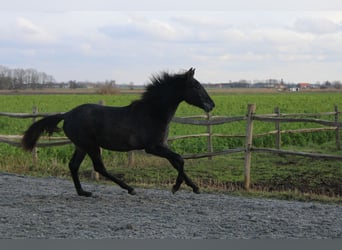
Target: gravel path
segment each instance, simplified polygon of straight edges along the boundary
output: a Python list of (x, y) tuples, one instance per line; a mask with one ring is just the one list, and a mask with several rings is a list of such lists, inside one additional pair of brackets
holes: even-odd
[(138, 195), (132, 196), (116, 186), (89, 184), (84, 184), (85, 189), (93, 192), (94, 197), (88, 198), (76, 196), (72, 181), (58, 178), (36, 178), (3, 173), (0, 173), (0, 239), (35, 238), (69, 238), (154, 239), (192, 239), (281, 238), (342, 238), (342, 206), (264, 199), (235, 197), (230, 195), (212, 194), (195, 194), (182, 190), (173, 196), (169, 190), (143, 189), (136, 189)]

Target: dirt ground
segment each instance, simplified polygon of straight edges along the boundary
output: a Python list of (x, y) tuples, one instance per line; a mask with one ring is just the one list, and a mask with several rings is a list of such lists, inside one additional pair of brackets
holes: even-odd
[(342, 206), (316, 203), (309, 203), (253, 198), (245, 198), (219, 194), (209, 194), (203, 193), (198, 195), (182, 190), (174, 195), (169, 190), (145, 189), (136, 189), (138, 195), (132, 196), (125, 191), (117, 187), (97, 184), (84, 184), (85, 189), (93, 192), (93, 197), (87, 198), (77, 196), (71, 180), (51, 177), (47, 178), (36, 178), (4, 173), (0, 173), (0, 239), (35, 239), (39, 238), (50, 239), (162, 239), (251, 239), (255, 238), (264, 239), (270, 238), (279, 239), (299, 238), (314, 239), (326, 238), (331, 239), (342, 239)]

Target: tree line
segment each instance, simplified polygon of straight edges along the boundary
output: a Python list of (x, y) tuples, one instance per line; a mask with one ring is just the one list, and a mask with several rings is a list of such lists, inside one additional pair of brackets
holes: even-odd
[(0, 65), (0, 89), (16, 89), (37, 88), (46, 87), (55, 83), (55, 80), (53, 76), (49, 75), (44, 72), (40, 72), (35, 69), (30, 68), (28, 69), (24, 69), (20, 68), (12, 69)]
[[(18, 68), (12, 69), (0, 65), (0, 90), (10, 89), (8, 90), (25, 89), (57, 88), (69, 88), (73, 89), (78, 88), (85, 88), (89, 87), (94, 88), (101, 88), (108, 92), (108, 90), (116, 92), (118, 87), (133, 89), (137, 87), (133, 83), (117, 85), (115, 80), (107, 80), (104, 82), (79, 82), (75, 81), (61, 82), (57, 83), (53, 76), (49, 75), (44, 72), (40, 72), (32, 68), (26, 69)], [(230, 81), (227, 83), (204, 83), (203, 85), (208, 88), (270, 88), (287, 89), (300, 87), (298, 83), (284, 83), (283, 79), (279, 80), (273, 79), (268, 79), (270, 80), (254, 81), (241, 80), (236, 82)], [(318, 82), (312, 84), (307, 88), (326, 89), (342, 89), (342, 81), (326, 81), (322, 83)]]

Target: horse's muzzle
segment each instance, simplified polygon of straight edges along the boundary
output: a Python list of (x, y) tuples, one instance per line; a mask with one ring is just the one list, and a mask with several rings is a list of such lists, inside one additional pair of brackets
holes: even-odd
[(208, 102), (204, 103), (204, 109), (207, 113), (211, 111), (212, 111), (215, 106), (215, 103), (211, 100)]

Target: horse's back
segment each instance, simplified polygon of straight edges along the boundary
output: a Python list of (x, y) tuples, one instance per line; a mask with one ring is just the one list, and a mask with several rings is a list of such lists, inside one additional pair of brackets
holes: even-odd
[[(107, 107), (95, 104), (83, 104), (71, 110), (65, 114), (63, 129), (68, 138), (77, 145), (80, 144), (95, 144), (97, 140), (98, 134), (105, 129), (106, 124), (111, 122), (106, 120), (111, 119), (115, 119), (115, 117), (109, 117), (106, 113)], [(118, 113), (117, 117), (119, 118), (120, 110), (116, 109), (119, 111), (113, 113)]]
[(112, 150), (124, 151), (141, 148), (143, 143), (142, 137), (144, 137), (143, 133), (139, 133), (140, 137), (137, 133), (141, 128), (141, 124), (138, 122), (132, 122), (132, 120), (135, 116), (131, 111), (129, 106), (121, 107), (112, 107), (93, 104), (83, 104), (66, 113), (63, 128), (66, 135), (74, 144), (82, 148), (94, 146), (95, 147), (100, 147)]

